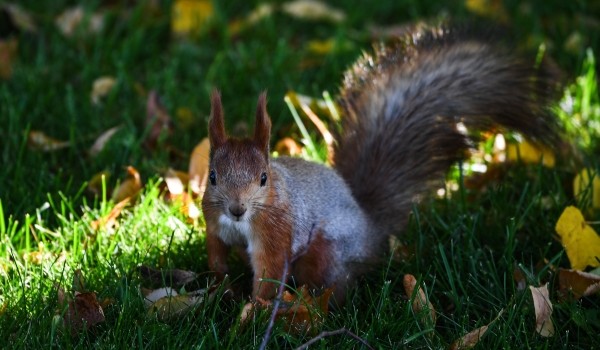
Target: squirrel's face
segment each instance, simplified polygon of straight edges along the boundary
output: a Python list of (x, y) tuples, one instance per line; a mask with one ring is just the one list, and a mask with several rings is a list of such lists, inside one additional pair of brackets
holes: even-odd
[(213, 207), (231, 221), (246, 221), (251, 219), (258, 209), (267, 204), (269, 195), (270, 173), (268, 163), (268, 159), (252, 140), (246, 140), (229, 139), (224, 145), (212, 150), (208, 183), (205, 195), (207, 202), (204, 206)]
[(209, 136), (211, 147), (211, 153), (209, 177), (206, 191), (203, 200), (203, 208), (205, 215), (223, 220), (227, 223), (236, 222), (240, 223), (247, 222), (253, 218), (259, 209), (267, 208), (270, 201), (269, 196), (270, 180), (269, 159), (269, 143), (271, 122), (266, 110), (266, 94), (261, 94), (258, 101), (254, 137), (241, 140), (229, 137), (225, 132), (220, 94), (214, 91), (211, 98), (211, 118), (209, 122)]

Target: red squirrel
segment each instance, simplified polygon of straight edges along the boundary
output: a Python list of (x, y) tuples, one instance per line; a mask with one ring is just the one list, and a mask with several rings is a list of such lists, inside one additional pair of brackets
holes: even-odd
[(202, 203), (206, 226), (209, 267), (221, 278), (228, 272), (227, 257), (231, 246), (241, 246), (246, 250), (253, 273), (253, 297), (268, 299), (275, 296), (278, 284), (266, 280), (281, 280), (284, 269), (296, 284), (317, 288), (334, 286), (335, 301), (342, 304), (348, 287), (367, 268), (386, 256), (389, 235), (401, 233), (407, 222), (413, 204), (437, 185), (452, 164), (465, 157), (472, 141), (456, 124), (461, 123), (470, 130), (488, 130), (498, 126), (519, 132), (537, 142), (551, 145), (560, 139), (557, 123), (549, 107), (555, 87), (550, 68), (543, 59), (539, 65), (515, 55), (510, 50), (466, 31), (443, 28), (434, 28), (412, 33), (395, 45), (376, 47), (374, 54), (363, 57), (349, 69), (343, 82), (339, 100), (343, 113), (341, 132), (337, 135), (332, 168), (296, 158), (283, 157), (271, 158), (269, 149), (271, 122), (267, 112), (266, 94), (259, 95), (254, 133), (250, 138), (236, 139), (226, 134), (220, 93), (214, 91), (211, 98), (211, 116), (208, 129), (211, 148), (209, 179)]

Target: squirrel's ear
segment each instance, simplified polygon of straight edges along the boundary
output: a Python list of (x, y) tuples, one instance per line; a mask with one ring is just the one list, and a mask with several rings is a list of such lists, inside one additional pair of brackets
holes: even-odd
[(271, 121), (268, 115), (266, 107), (266, 92), (263, 92), (259, 97), (257, 106), (255, 127), (254, 136), (254, 141), (268, 159), (269, 151), (269, 146), (271, 125)]
[(209, 121), (209, 128), (208, 126), (210, 144), (212, 149), (218, 148), (224, 144), (227, 140), (227, 136), (225, 131), (224, 122), (220, 92), (216, 89), (212, 91), (211, 100), (211, 117)]

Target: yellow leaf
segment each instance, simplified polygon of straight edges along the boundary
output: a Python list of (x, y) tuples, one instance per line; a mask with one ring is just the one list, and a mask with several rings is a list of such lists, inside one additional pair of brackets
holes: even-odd
[(600, 266), (600, 238), (593, 228), (588, 225), (579, 209), (573, 206), (569, 206), (564, 210), (557, 223), (555, 228), (561, 239), (562, 244), (565, 249), (570, 262), (573, 269), (580, 270), (585, 269), (588, 265), (594, 267)]
[(55, 151), (69, 147), (71, 142), (58, 140), (47, 135), (43, 132), (33, 130), (29, 132), (28, 139), (28, 147), (34, 150), (38, 150), (44, 152), (48, 152)]
[(579, 173), (577, 174), (574, 180), (573, 184), (574, 194), (578, 201), (582, 201), (585, 199), (591, 199), (591, 203), (593, 208), (600, 208), (600, 177), (589, 169), (584, 169)]
[(179, 35), (184, 35), (191, 34), (195, 32), (199, 32), (213, 15), (214, 9), (211, 1), (201, 0), (176, 0), (172, 6), (172, 16), (171, 29), (174, 34)]
[(92, 91), (90, 96), (92, 103), (96, 105), (100, 103), (100, 99), (108, 94), (112, 89), (116, 82), (115, 78), (108, 76), (104, 76), (96, 79), (93, 83)]
[(208, 138), (204, 138), (194, 149), (190, 157), (189, 170), (189, 187), (193, 193), (202, 197), (207, 183), (209, 163), (210, 145)]
[(551, 317), (553, 308), (552, 304), (549, 298), (548, 284), (543, 285), (545, 286), (537, 287), (529, 286), (533, 298), (536, 320), (536, 331), (543, 337), (552, 337), (555, 331)]
[(531, 163), (538, 164), (541, 159), (543, 165), (550, 168), (554, 167), (555, 163), (555, 157), (553, 153), (550, 149), (533, 144), (525, 140), (517, 144), (509, 144), (506, 151), (507, 155), (507, 160), (512, 161), (517, 161), (519, 160), (525, 163)]
[(143, 185), (139, 174), (137, 170), (132, 166), (128, 166), (127, 169), (128, 176), (118, 187), (113, 190), (112, 196), (112, 200), (116, 202), (124, 201), (127, 197), (135, 198), (141, 190)]

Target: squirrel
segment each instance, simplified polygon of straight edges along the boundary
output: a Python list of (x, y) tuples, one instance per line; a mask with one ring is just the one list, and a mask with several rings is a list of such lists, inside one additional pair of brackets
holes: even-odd
[(333, 168), (296, 158), (284, 157), (271, 158), (269, 148), (271, 127), (265, 92), (258, 99), (253, 137), (233, 138), (226, 133), (220, 92), (214, 90), (211, 97), (211, 115), (208, 125), (210, 152), (208, 184), (201, 204), (206, 224), (206, 239), (209, 267), (221, 280), (228, 272), (227, 258), (231, 247), (239, 246), (246, 250), (253, 272), (252, 298), (270, 299), (276, 296), (279, 281), (286, 272), (285, 279), (314, 288), (334, 287), (334, 302), (342, 304), (349, 286), (372, 265), (385, 257), (390, 235), (400, 234), (407, 223), (414, 203), (437, 186), (452, 165), (466, 157), (473, 141), (457, 124), (461, 123), (470, 130), (484, 131), (499, 127), (516, 131), (540, 144), (553, 145), (560, 140), (558, 124), (549, 106), (555, 97), (556, 86), (552, 66), (543, 58), (537, 65), (484, 36), (468, 30), (439, 27), (410, 33), (396, 44), (376, 46), (373, 54), (362, 57), (346, 72), (339, 97), (343, 117), (334, 148)]

